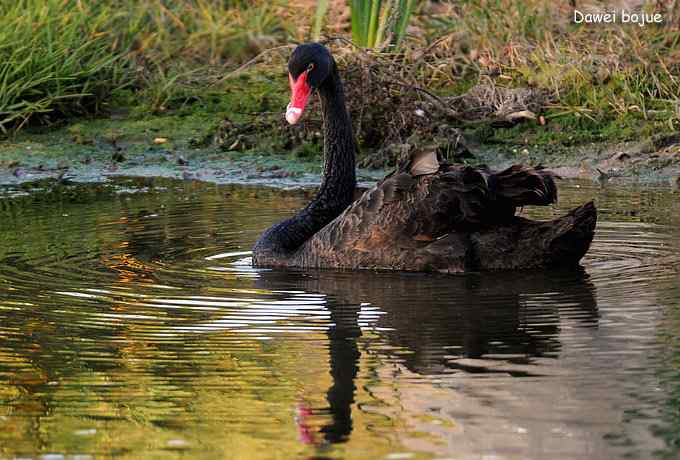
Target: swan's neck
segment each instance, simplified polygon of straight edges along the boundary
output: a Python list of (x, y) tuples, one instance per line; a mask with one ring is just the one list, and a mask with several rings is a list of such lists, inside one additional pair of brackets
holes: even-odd
[(317, 231), (339, 215), (353, 200), (354, 191), (356, 187), (355, 168), (355, 155), (356, 147), (350, 117), (347, 110), (342, 83), (334, 64), (334, 71), (319, 89), (322, 107), (324, 126), (324, 168), (322, 182), (319, 192), (316, 197), (307, 207), (318, 210), (319, 223), (323, 222)]
[(317, 195), (307, 206), (291, 218), (272, 227), (263, 234), (253, 250), (254, 262), (263, 264), (275, 262), (269, 258), (284, 257), (291, 254), (316, 233), (340, 214), (351, 204), (356, 186), (355, 169), (355, 143), (350, 119), (346, 106), (343, 87), (334, 64), (334, 70), (319, 88), (319, 92), (322, 104), (324, 127), (324, 166), (322, 182)]

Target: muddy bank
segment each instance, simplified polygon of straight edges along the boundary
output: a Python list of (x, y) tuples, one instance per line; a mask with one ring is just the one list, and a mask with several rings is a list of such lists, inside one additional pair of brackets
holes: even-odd
[(529, 146), (517, 145), (512, 146), (480, 145), (478, 157), (489, 164), (502, 166), (515, 162), (542, 165), (553, 170), (564, 178), (576, 178), (596, 181), (601, 183), (612, 181), (655, 183), (677, 183), (680, 176), (680, 135), (663, 135), (646, 141), (603, 143), (589, 143), (568, 147), (562, 146), (540, 145)]
[[(99, 138), (89, 144), (79, 144), (66, 132), (52, 132), (48, 134), (26, 134), (0, 146), (0, 185), (19, 184), (49, 178), (64, 182), (102, 182), (111, 177), (127, 176), (148, 177), (163, 177), (221, 183), (271, 184), (286, 187), (311, 186), (318, 183), (321, 170), (321, 157), (315, 154), (304, 157), (285, 151), (262, 153), (251, 151), (225, 150), (220, 142), (197, 146), (193, 137), (176, 137), (160, 128), (139, 136), (123, 135), (117, 140)], [(498, 169), (516, 163), (542, 165), (553, 170), (563, 177), (605, 182), (633, 181), (676, 184), (680, 175), (680, 134), (642, 142), (587, 144), (568, 147), (562, 146), (464, 142), (464, 156), (450, 160), (468, 164), (485, 164)], [(392, 168), (388, 166), (381, 168), (359, 168), (359, 179), (363, 185), (369, 185), (380, 178)], [(410, 147), (396, 146), (408, 151)]]
[[(125, 129), (125, 122), (120, 122), (121, 132), (114, 140), (108, 135), (96, 136), (86, 143), (75, 141), (67, 131), (62, 129), (45, 133), (25, 133), (11, 141), (0, 143), (0, 185), (17, 185), (50, 179), (62, 184), (104, 182), (115, 177), (160, 177), (216, 183), (255, 184), (262, 185), (273, 184), (284, 187), (312, 186), (318, 183), (322, 165), (318, 157), (308, 158), (299, 158), (286, 153), (267, 153), (228, 151), (214, 145), (195, 146), (196, 138), (185, 131), (172, 136), (174, 129), (163, 129), (164, 122), (161, 117), (154, 124), (146, 123), (153, 128), (133, 133)], [(361, 169), (358, 176), (363, 185), (372, 183), (384, 173), (380, 170)]]

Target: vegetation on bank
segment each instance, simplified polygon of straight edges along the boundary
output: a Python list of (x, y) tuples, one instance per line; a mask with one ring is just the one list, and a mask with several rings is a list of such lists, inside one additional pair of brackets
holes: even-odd
[[(461, 128), (465, 136), (483, 143), (532, 144), (566, 146), (585, 142), (633, 140), (677, 131), (680, 126), (680, 5), (676, 2), (649, 2), (644, 8), (662, 13), (665, 22), (658, 26), (572, 24), (572, 1), (524, 0), (477, 0), (402, 2), (417, 5), (400, 46), (387, 46), (379, 50), (363, 50), (350, 43), (352, 21), (347, 0), (324, 1), (323, 9), (312, 0), (156, 0), (142, 3), (131, 0), (22, 0), (0, 4), (0, 128), (5, 136), (14, 136), (19, 129), (70, 124), (74, 142), (82, 142), (83, 116), (124, 116), (142, 121), (156, 116), (202, 120), (190, 145), (214, 145), (226, 150), (293, 151), (305, 157), (319, 153), (318, 117), (310, 116), (304, 127), (286, 127), (280, 117), (287, 98), (285, 64), (291, 43), (307, 40), (320, 28), (344, 70), (360, 142), (365, 151), (384, 151), (408, 141), (427, 142), (454, 135), (447, 127)], [(385, 114), (408, 114), (397, 121)]]
[(123, 105), (143, 105), (152, 111), (163, 110), (163, 104), (189, 95), (189, 87), (198, 94), (207, 84), (211, 68), (222, 69), (238, 63), (265, 49), (288, 40), (291, 36), (275, 7), (264, 1), (256, 2), (253, 7), (247, 7), (253, 2), (212, 0), (160, 0), (145, 2), (130, 0), (75, 0), (21, 0), (0, 4), (0, 80), (0, 129), (6, 132), (25, 126), (29, 122), (48, 124), (73, 115), (106, 113), (111, 107)]

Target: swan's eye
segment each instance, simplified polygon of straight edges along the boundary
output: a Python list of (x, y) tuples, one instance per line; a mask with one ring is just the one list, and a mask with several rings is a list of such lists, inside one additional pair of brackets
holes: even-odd
[(309, 72), (311, 72), (314, 68), (314, 64), (312, 63), (311, 62), (308, 66), (306, 71)]

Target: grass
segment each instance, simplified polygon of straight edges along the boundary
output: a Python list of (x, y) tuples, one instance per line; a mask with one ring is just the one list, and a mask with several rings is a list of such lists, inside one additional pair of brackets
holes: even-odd
[(76, 115), (94, 110), (110, 95), (111, 91), (125, 85), (123, 54), (112, 47), (107, 34), (116, 23), (116, 18), (108, 17), (104, 11), (90, 10), (74, 2), (70, 3), (54, 0), (22, 0), (3, 4), (0, 8), (0, 21), (3, 25), (0, 30), (0, 129), (4, 132), (11, 128), (21, 127), (32, 118), (38, 117), (49, 122), (51, 114)]
[(350, 0), (352, 38), (355, 44), (363, 47), (383, 49), (390, 45), (398, 45), (404, 37), (409, 20), (417, 4), (417, 0), (360, 0)]
[[(132, 117), (203, 115), (211, 117), (236, 116), (243, 123), (255, 122), (265, 112), (276, 118), (286, 98), (285, 50), (264, 54), (244, 73), (275, 81), (276, 94), (261, 94), (259, 87), (226, 77), (234, 69), (270, 48), (330, 33), (355, 38), (358, 44), (402, 41), (399, 51), (365, 53), (364, 59), (389, 59), (398, 78), (442, 96), (457, 96), (483, 83), (505, 88), (528, 88), (545, 96), (536, 111), (546, 123), (528, 122), (505, 128), (490, 127), (487, 119), (454, 121), (474, 137), (488, 142), (572, 145), (592, 141), (630, 140), (680, 129), (680, 2), (649, 2), (646, 8), (661, 11), (665, 19), (663, 26), (625, 26), (597, 27), (572, 24), (569, 0), (468, 0), (435, 2), (407, 0), (384, 0), (380, 2), (356, 2), (340, 0), (151, 0), (143, 3), (132, 0), (20, 0), (0, 4), (0, 130), (6, 137), (29, 125), (56, 125), (86, 115), (99, 115), (124, 106)], [(354, 48), (333, 43), (337, 55), (350, 54)], [(390, 6), (414, 12), (408, 24), (408, 14), (389, 14)], [(354, 11), (351, 20), (344, 13), (351, 3)], [(315, 152), (319, 149), (299, 146), (299, 152)]]
[[(462, 80), (477, 80), (486, 76), (503, 86), (539, 88), (549, 93), (550, 103), (544, 108), (548, 125), (558, 126), (563, 130), (591, 131), (605, 136), (610, 135), (612, 126), (639, 124), (639, 129), (621, 131), (630, 135), (644, 134), (644, 129), (671, 131), (680, 129), (680, 13), (680, 3), (675, 2), (667, 10), (650, 3), (647, 7), (662, 12), (666, 20), (664, 26), (594, 26), (570, 24), (571, 10), (569, 2), (490, 0), (468, 0), (449, 5), (428, 18), (430, 39), (439, 41), (432, 49), (433, 61), (448, 59), (454, 62), (453, 72), (444, 78), (434, 68), (424, 76), (443, 86)], [(531, 131), (546, 131), (551, 128), (532, 127)], [(555, 140), (564, 137), (556, 133)]]
[(19, 0), (0, 4), (0, 130), (4, 133), (21, 128), (30, 122), (49, 124), (64, 118), (100, 112), (104, 105), (115, 104), (127, 89), (135, 90), (152, 112), (162, 111), (169, 103), (187, 92), (187, 80), (210, 67), (226, 67), (240, 63), (260, 51), (287, 40), (290, 36), (281, 19), (276, 2), (204, 0), (155, 0), (144, 2), (129, 0)]

